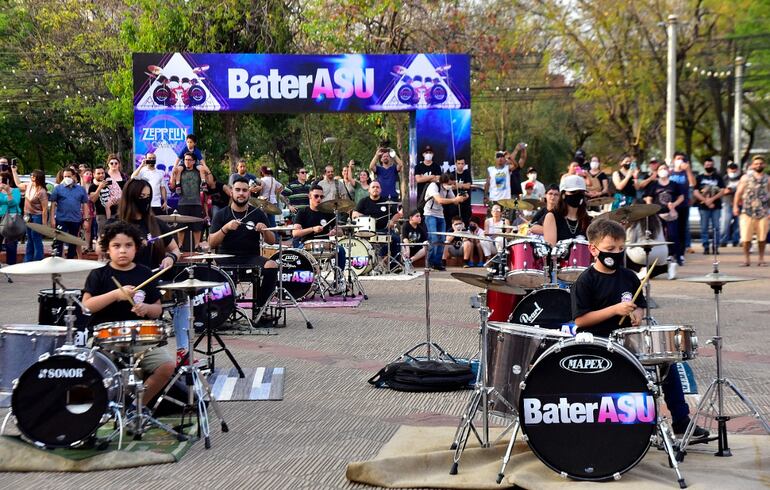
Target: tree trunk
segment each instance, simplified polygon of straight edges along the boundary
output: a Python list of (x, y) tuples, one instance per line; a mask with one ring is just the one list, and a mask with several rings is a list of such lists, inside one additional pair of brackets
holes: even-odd
[[(222, 115), (225, 133), (228, 143), (229, 166), (230, 170), (229, 173), (232, 174), (236, 172), (236, 165), (240, 157), (238, 145), (237, 125), (238, 119), (238, 114), (236, 113), (229, 112)], [(208, 163), (211, 165), (212, 161)]]

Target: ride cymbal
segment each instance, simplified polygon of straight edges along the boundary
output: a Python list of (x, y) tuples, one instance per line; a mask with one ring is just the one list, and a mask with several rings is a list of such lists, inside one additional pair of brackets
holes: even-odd
[(500, 293), (522, 295), (526, 294), (525, 290), (520, 288), (514, 287), (502, 280), (498, 279), (489, 278), (486, 276), (472, 273), (452, 272), (451, 276), (465, 283), (473, 286)]
[(336, 212), (345, 213), (349, 212), (355, 209), (356, 205), (354, 201), (347, 199), (341, 198), (325, 201), (318, 205), (318, 210), (323, 213), (332, 214)]
[(89, 246), (88, 242), (85, 241), (76, 236), (70, 234), (45, 225), (29, 222), (28, 221), (27, 227), (36, 232), (46, 237), (62, 242), (79, 246)]
[(157, 215), (156, 218), (160, 221), (168, 223), (179, 224), (183, 224), (196, 223), (205, 221), (203, 218), (191, 216), (183, 215), (176, 212), (169, 215)]
[(281, 211), (279, 207), (275, 204), (271, 203), (265, 198), (253, 198), (249, 199), (249, 204), (259, 209), (263, 210), (266, 214), (273, 215), (280, 215)]
[(88, 271), (104, 267), (106, 263), (90, 260), (66, 259), (59, 257), (49, 257), (42, 260), (17, 264), (1, 268), (3, 273), (11, 275), (46, 275), (71, 273)]
[[(729, 275), (718, 272), (714, 272), (704, 275), (678, 279), (682, 281), (707, 284), (711, 286), (720, 286), (729, 283), (750, 281), (755, 280), (755, 278)], [(2, 271), (6, 271), (6, 269), (2, 269)]]
[(210, 289), (219, 286), (221, 286), (225, 283), (208, 281), (203, 281), (196, 279), (186, 279), (188, 280), (177, 282), (164, 284), (160, 287), (163, 289), (170, 290), (193, 291), (204, 289)]
[(656, 214), (661, 210), (661, 206), (654, 204), (635, 204), (628, 206), (619, 208), (615, 210), (602, 214), (597, 218), (606, 218), (620, 222), (634, 222)]

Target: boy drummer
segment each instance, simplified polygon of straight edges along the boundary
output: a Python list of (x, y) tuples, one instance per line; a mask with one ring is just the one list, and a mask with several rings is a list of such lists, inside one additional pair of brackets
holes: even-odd
[[(92, 311), (91, 324), (92, 329), (101, 323), (141, 319), (145, 318), (158, 319), (162, 313), (160, 294), (154, 282), (143, 287), (141, 291), (146, 295), (140, 302), (141, 294), (133, 288), (152, 276), (151, 270), (143, 265), (134, 263), (134, 257), (142, 242), (140, 230), (135, 226), (122, 221), (117, 221), (106, 226), (99, 243), (100, 247), (108, 253), (110, 261), (105, 267), (93, 270), (87, 277), (83, 293), (83, 304)], [(140, 376), (144, 379), (145, 392), (143, 397), (147, 405), (169, 381), (174, 374), (175, 364), (170, 355), (164, 348), (146, 350), (139, 363)], [(117, 280), (123, 287), (117, 288), (113, 279)], [(134, 306), (127, 300), (130, 296), (134, 301)]]

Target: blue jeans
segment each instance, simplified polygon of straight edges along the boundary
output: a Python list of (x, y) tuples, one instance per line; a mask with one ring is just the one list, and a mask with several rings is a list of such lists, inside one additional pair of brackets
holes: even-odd
[(731, 205), (723, 205), (720, 226), (721, 235), (720, 240), (720, 245), (727, 245), (729, 241), (734, 244), (739, 244), (739, 221), (738, 217), (733, 216), (732, 207)]
[(442, 262), (444, 237), (436, 234), (438, 232), (444, 232), (446, 229), (445, 219), (427, 215), (424, 217), (428, 234), (428, 238), (431, 243), (428, 255), (428, 264), (431, 265), (440, 266)]
[(269, 214), (267, 214), (268, 221), (269, 227), (275, 227), (276, 225), (276, 220), (275, 215)]
[[(39, 233), (27, 228), (27, 241), (24, 261), (26, 262), (43, 260), (44, 252), (42, 237)], [(29, 222), (38, 224), (42, 224), (43, 215), (29, 215)]]
[[(718, 247), (720, 238), (720, 219), (721, 209), (707, 209), (699, 208), (700, 218), (701, 242), (705, 250), (707, 250), (710, 242), (710, 238), (714, 237), (714, 246)], [(710, 231), (709, 224), (710, 222), (712, 226), (713, 232)]]
[(0, 237), (0, 243), (5, 242), (6, 264), (9, 265), (13, 265), (17, 263), (18, 241), (16, 240), (11, 241), (7, 239)]
[(177, 349), (183, 349), (187, 350), (189, 341), (188, 332), (188, 319), (189, 309), (186, 303), (172, 308), (173, 322), (173, 326), (175, 334)]
[(689, 416), (689, 408), (685, 400), (680, 378), (676, 367), (672, 365), (669, 373), (662, 384), (665, 403), (671, 414), (672, 421), (674, 424), (686, 422)]

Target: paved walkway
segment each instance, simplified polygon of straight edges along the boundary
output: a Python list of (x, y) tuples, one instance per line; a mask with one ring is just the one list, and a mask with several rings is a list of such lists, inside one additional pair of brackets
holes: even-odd
[[(307, 330), (297, 312), (290, 312), (288, 328), (277, 330), (277, 336), (238, 336), (225, 338), (242, 366), (283, 366), (287, 369), (284, 401), (229, 402), (222, 405), (231, 430), (225, 435), (212, 423), (212, 449), (207, 450), (198, 442), (179, 464), (86, 474), (0, 474), (0, 488), (70, 489), (141, 488), (299, 488), (318, 489), (365, 488), (345, 481), (346, 463), (372, 458), (401, 425), (455, 425), (470, 392), (410, 394), (371, 388), (366, 382), (380, 367), (424, 338), (424, 282), (421, 278), (405, 282), (366, 281), (369, 300), (356, 309), (306, 309), (316, 329)], [(738, 248), (726, 248), (721, 256), (723, 272), (756, 277), (756, 281), (727, 285), (721, 301), (727, 375), (758, 405), (765, 416), (770, 416), (770, 356), (765, 329), (770, 311), (770, 268), (738, 268)], [(476, 352), (477, 312), (468, 308), (469, 297), (477, 291), (451, 278), (447, 272), (431, 274), (433, 338), (451, 353), (466, 357)], [(715, 331), (712, 291), (704, 285), (658, 279), (653, 281), (653, 296), (662, 307), (653, 313), (660, 324), (693, 324), (697, 330), (702, 344)], [(45, 278), (17, 278), (14, 284), (5, 284), (0, 276), (0, 308), (4, 322), (33, 323), (37, 316), (37, 290), (50, 286)], [(715, 373), (713, 349), (705, 345), (691, 365), (702, 391)], [(710, 257), (691, 254), (680, 275), (699, 275), (711, 271)], [(742, 418), (730, 423), (733, 431), (760, 433), (750, 419)], [(84, 274), (64, 277), (68, 287), (82, 286)], [(227, 366), (226, 357), (219, 355), (217, 365)], [(727, 408), (738, 406), (730, 400)]]

